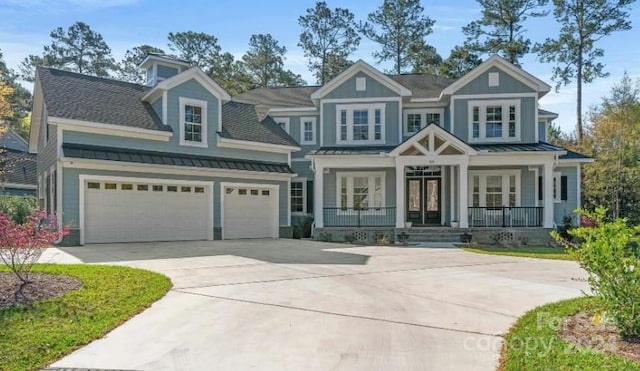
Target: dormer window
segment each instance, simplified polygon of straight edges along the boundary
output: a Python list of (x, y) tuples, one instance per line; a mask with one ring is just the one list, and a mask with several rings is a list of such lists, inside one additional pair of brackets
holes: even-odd
[(469, 137), (471, 142), (490, 141), (508, 141), (519, 140), (520, 136), (520, 100), (505, 100), (503, 101), (473, 101), (469, 102)]
[(199, 100), (184, 98), (179, 98), (180, 110), (180, 145), (190, 146), (207, 147), (207, 102)]
[(384, 143), (385, 121), (385, 104), (365, 104), (361, 105), (336, 105), (337, 139), (337, 143), (342, 144), (379, 144)]

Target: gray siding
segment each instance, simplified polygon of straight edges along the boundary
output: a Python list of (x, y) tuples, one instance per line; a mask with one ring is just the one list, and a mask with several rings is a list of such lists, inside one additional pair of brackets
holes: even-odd
[(299, 143), (301, 143), (302, 117), (316, 117), (316, 144), (314, 145), (300, 144), (301, 150), (297, 152), (293, 152), (292, 155), (293, 158), (302, 158), (310, 151), (318, 149), (320, 146), (320, 117), (315, 115), (305, 115), (301, 116), (288, 116), (289, 120), (290, 136)]
[[(359, 98), (382, 97), (398, 97), (398, 94), (368, 75), (362, 72), (359, 72), (327, 94), (323, 99), (344, 99)], [(366, 78), (366, 89), (363, 91), (356, 91), (356, 79), (361, 77)]]
[(157, 64), (157, 77), (166, 79), (174, 76), (178, 74), (179, 72), (178, 68), (171, 67)]
[[(476, 78), (455, 92), (456, 95), (475, 94), (491, 94), (536, 92), (536, 91), (516, 79), (504, 71), (496, 67), (492, 67), (487, 71)], [(489, 74), (494, 72), (499, 72), (499, 86), (491, 87), (489, 85)]]
[(291, 166), (292, 170), (296, 173), (298, 177), (304, 177), (308, 179), (306, 180), (313, 180), (314, 178), (314, 172), (310, 169), (311, 161), (309, 160), (305, 161), (292, 161)]
[[(399, 144), (400, 140), (399, 115), (399, 103), (396, 101), (393, 102), (385, 101), (379, 102), (367, 102), (366, 104), (385, 103), (385, 144), (390, 145)], [(323, 109), (323, 146), (333, 146), (337, 145), (336, 142), (337, 119), (336, 112), (336, 105), (351, 104), (347, 101), (336, 104), (337, 103), (322, 103)], [(371, 144), (363, 144), (367, 146)], [(352, 103), (355, 104), (362, 104), (360, 103)]]
[(562, 176), (567, 176), (567, 200), (556, 203), (554, 203), (554, 220), (557, 225), (561, 225), (563, 217), (566, 215), (571, 215), (575, 223), (576, 219), (576, 216), (574, 212), (578, 206), (577, 195), (577, 167), (567, 167), (559, 168), (554, 169), (554, 172), (560, 172)]
[(547, 138), (545, 137), (547, 136), (546, 123), (544, 122), (539, 122), (538, 126), (538, 130), (539, 140), (540, 141), (546, 142)]
[(214, 181), (214, 227), (220, 227), (221, 216), (220, 199), (221, 195), (220, 188), (220, 182), (254, 183), (269, 184), (279, 184), (279, 218), (280, 226), (289, 226), (288, 213), (288, 204), (289, 194), (288, 183), (284, 181), (270, 181), (257, 179), (253, 180), (233, 178), (231, 177), (214, 177), (192, 176), (133, 172), (75, 169), (65, 168), (63, 171), (63, 222), (71, 225), (73, 229), (79, 227), (79, 174), (85, 174), (107, 176), (146, 178), (190, 180), (201, 181)]
[(151, 105), (152, 107), (157, 116), (162, 119), (162, 114), (163, 116), (162, 109), (162, 97), (158, 97)]
[[(520, 141), (516, 141), (510, 140), (509, 142), (531, 143), (535, 142), (535, 134), (538, 129), (537, 124), (535, 121), (536, 99), (531, 97), (520, 98), (520, 118), (521, 132)], [(454, 134), (465, 141), (469, 141), (469, 128), (471, 124), (469, 118), (468, 101), (490, 100), (494, 99), (475, 99), (456, 99), (454, 102)]]

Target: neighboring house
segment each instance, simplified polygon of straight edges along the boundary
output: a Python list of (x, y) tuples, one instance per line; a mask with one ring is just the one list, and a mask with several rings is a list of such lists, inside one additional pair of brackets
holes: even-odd
[(0, 137), (0, 195), (23, 196), (36, 196), (37, 181), (36, 172), (36, 156), (28, 152), (28, 143), (17, 133), (9, 129), (4, 132)]
[(414, 226), (457, 226), (461, 228), (520, 227), (535, 231), (553, 227), (580, 204), (580, 166), (591, 159), (546, 143), (546, 126), (558, 115), (538, 109), (538, 99), (549, 91), (550, 86), (498, 57), (493, 57), (458, 81), (430, 75), (385, 75), (361, 60), (322, 87), (260, 88), (232, 98), (201, 70), (174, 58), (152, 54), (140, 64), (148, 72), (145, 86), (46, 68), (37, 68), (29, 150), (38, 153), (39, 193), (47, 210), (59, 213), (62, 222), (73, 225), (67, 244), (110, 242), (290, 237), (293, 223), (306, 214), (314, 216), (316, 232), (349, 233), (354, 232), (401, 231), (409, 221)]

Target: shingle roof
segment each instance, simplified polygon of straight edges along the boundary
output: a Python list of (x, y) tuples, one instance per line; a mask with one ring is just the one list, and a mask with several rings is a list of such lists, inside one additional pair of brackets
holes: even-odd
[(153, 110), (151, 105), (141, 100), (142, 96), (148, 91), (150, 87), (104, 78), (100, 78), (77, 73), (42, 67), (37, 67), (37, 74), (43, 93), (48, 115), (54, 117), (125, 126), (152, 130), (171, 131), (171, 127), (163, 125), (160, 119)]
[(37, 185), (37, 168), (36, 155), (23, 151), (7, 148), (0, 148), (0, 167), (2, 168), (3, 172), (1, 176), (3, 182), (20, 184)]
[(387, 75), (392, 79), (411, 90), (412, 94), (411, 98), (438, 98), (444, 88), (452, 84), (456, 80), (441, 76), (429, 74), (403, 74), (399, 75)]
[(4, 132), (0, 137), (0, 147), (5, 148), (26, 152), (28, 152), (28, 142), (13, 130), (9, 129)]
[(506, 143), (484, 144), (468, 144), (473, 148), (478, 151), (497, 152), (537, 152), (560, 151), (564, 151), (565, 149), (548, 143), (542, 142), (536, 143)]
[(235, 101), (271, 107), (293, 108), (298, 107), (310, 107), (315, 106), (311, 100), (311, 95), (321, 86), (306, 86), (304, 87), (288, 87), (260, 88), (254, 89), (238, 95), (233, 98)]
[(553, 112), (542, 109), (538, 109), (538, 115), (541, 116), (552, 116), (557, 117), (558, 115), (558, 114)]
[(259, 142), (281, 145), (292, 146), (299, 146), (297, 142), (292, 138), (269, 117), (259, 122), (255, 106), (249, 104), (231, 101), (224, 104), (222, 108), (222, 113), (223, 129), (220, 135), (225, 138)]
[(560, 155), (559, 159), (564, 160), (586, 159), (592, 159), (592, 157), (585, 155), (581, 154), (577, 152), (566, 149), (564, 149), (568, 152), (564, 155)]
[(293, 172), (286, 163), (278, 163), (235, 159), (205, 156), (200, 156), (162, 152), (118, 148), (69, 143), (64, 143), (62, 146), (65, 157), (138, 163), (161, 165), (218, 169), (233, 170), (255, 171), (260, 172), (283, 173), (288, 174)]
[(393, 150), (397, 146), (327, 146), (325, 147), (321, 147), (315, 151), (311, 151), (307, 154), (312, 155), (353, 155), (374, 154), (387, 153)]

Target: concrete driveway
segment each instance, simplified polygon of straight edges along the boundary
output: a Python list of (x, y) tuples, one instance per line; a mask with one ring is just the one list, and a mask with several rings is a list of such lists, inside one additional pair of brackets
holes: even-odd
[(586, 276), (574, 262), (515, 258), (473, 254), (454, 248), (353, 247), (346, 245), (290, 240), (237, 240), (231, 241), (100, 245), (50, 250), (42, 259), (46, 261), (118, 264), (143, 268), (163, 273), (173, 280), (174, 288), (150, 308), (102, 338), (56, 362), (52, 367), (141, 370), (433, 370), (492, 370), (496, 368), (502, 333), (524, 312), (543, 303), (579, 296), (586, 285), (574, 279)]

